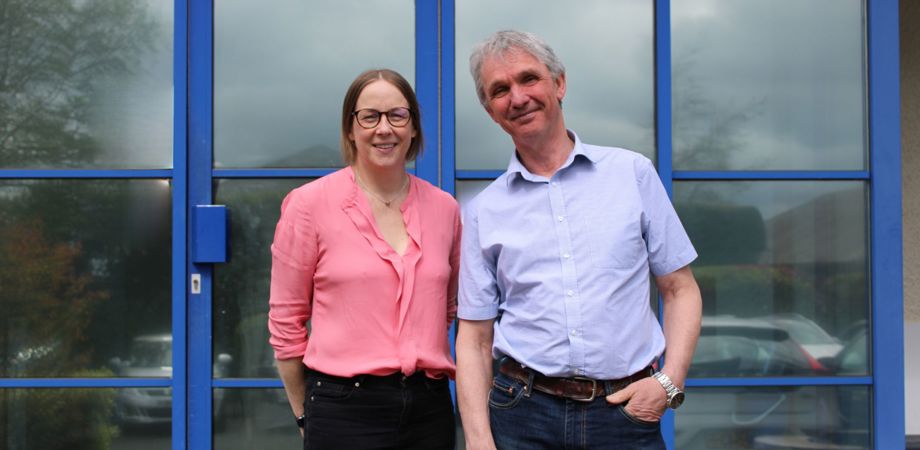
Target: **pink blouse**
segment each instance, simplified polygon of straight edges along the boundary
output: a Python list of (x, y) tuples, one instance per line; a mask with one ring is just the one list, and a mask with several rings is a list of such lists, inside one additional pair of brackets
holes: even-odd
[(410, 240), (402, 257), (384, 239), (376, 224), (370, 204), (355, 182), (353, 170), (348, 167), (295, 189), (284, 199), (271, 250), (273, 257), (268, 325), (276, 359), (301, 358), (306, 366), (329, 375), (348, 377), (360, 374), (385, 375), (399, 371), (407, 375), (423, 369), (428, 377), (453, 376), (456, 368), (449, 351), (448, 330), (455, 317), (459, 258), (460, 222), (458, 205), (451, 196), (425, 181), (410, 175), (409, 192), (400, 208)]

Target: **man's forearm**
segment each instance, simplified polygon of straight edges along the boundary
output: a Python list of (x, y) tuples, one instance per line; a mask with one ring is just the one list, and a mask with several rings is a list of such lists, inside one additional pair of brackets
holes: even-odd
[(492, 377), (492, 358), (491, 354), (492, 336), (492, 321), (469, 321), (461, 320), (459, 325), (456, 349), (457, 353), (457, 388), (459, 408), (468, 449), (495, 448), (489, 421), (488, 398)]
[(698, 286), (688, 265), (674, 273), (658, 279), (659, 288), (663, 298), (664, 332), (667, 346), (665, 360), (665, 365), (662, 369), (678, 387), (683, 388), (694, 350), (699, 336), (702, 311), (702, 300)]

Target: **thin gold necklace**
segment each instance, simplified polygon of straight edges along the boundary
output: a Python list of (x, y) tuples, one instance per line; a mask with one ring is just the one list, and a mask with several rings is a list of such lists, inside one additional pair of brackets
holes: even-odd
[(403, 184), (394, 196), (389, 200), (383, 198), (366, 186), (366, 185), (361, 179), (359, 175), (355, 171), (355, 178), (357, 182), (364, 192), (368, 193), (374, 198), (385, 205), (386, 207), (390, 207), (393, 201), (400, 197), (403, 191), (405, 190), (409, 183), (409, 179), (408, 175), (407, 175)]

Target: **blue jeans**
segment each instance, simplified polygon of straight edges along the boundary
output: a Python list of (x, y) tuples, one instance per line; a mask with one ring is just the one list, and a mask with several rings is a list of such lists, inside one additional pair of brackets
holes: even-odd
[(338, 449), (361, 450), (369, 449), (386, 450), (407, 449), (430, 450), (452, 450), (455, 445), (455, 421), (448, 380), (444, 378), (436, 380), (428, 378), (421, 372), (407, 378), (399, 373), (383, 377), (365, 375), (352, 378), (335, 377), (310, 370), (307, 375), (307, 397), (305, 401), (305, 429), (304, 450)]
[(525, 383), (500, 373), (494, 379), (489, 398), (490, 422), (495, 444), (499, 450), (534, 449), (619, 449), (665, 450), (659, 422), (646, 422), (629, 416), (620, 405), (609, 405), (603, 396), (587, 403), (563, 398), (528, 389), (525, 394)]

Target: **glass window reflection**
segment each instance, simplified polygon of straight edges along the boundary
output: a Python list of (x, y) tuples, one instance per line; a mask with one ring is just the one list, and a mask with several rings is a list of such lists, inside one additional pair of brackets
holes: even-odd
[(213, 376), (217, 378), (234, 377), (277, 378), (277, 373), (274, 364), (274, 354), (268, 343), (267, 321), (271, 260), (270, 246), (274, 235), (274, 229), (280, 215), (280, 206), (285, 194), (309, 180), (274, 179), (254, 180), (222, 179), (216, 183), (215, 202), (227, 205), (232, 212), (230, 216), (231, 254), (230, 262), (216, 266), (213, 306), (215, 363)]
[(484, 0), (457, 1), (456, 8), (456, 163), (459, 170), (505, 170), (513, 150), (513, 144), (508, 136), (490, 119), (478, 100), (469, 70), (468, 58), (474, 45), (495, 31), (512, 28), (536, 33), (554, 49), (566, 67), (567, 90), (564, 107), (567, 126), (575, 131), (584, 142), (599, 145), (624, 147), (654, 158), (655, 148), (654, 124), (653, 19), (653, 2), (643, 0), (593, 1), (581, 2), (574, 8), (567, 3), (548, 1), (523, 1), (491, 2)]
[[(415, 30), (414, 5), (412, 1), (377, 0), (356, 2), (279, 0), (271, 2), (271, 7), (245, 0), (226, 0), (215, 3), (214, 132), (215, 167), (340, 167), (339, 135), (342, 101), (349, 82), (362, 71), (374, 67), (386, 67), (398, 71), (411, 82), (414, 78)], [(435, 110), (422, 114), (437, 114)]]
[(137, 450), (170, 448), (171, 442), (171, 390), (167, 388), (43, 388), (39, 389), (0, 389), (0, 448), (27, 450), (70, 449), (104, 449)]
[[(828, 375), (842, 371), (844, 350), (859, 347), (858, 336), (866, 334), (869, 303), (868, 291), (867, 188), (863, 181), (733, 181), (729, 182), (678, 182), (674, 184), (675, 206), (700, 256), (693, 268), (704, 298), (703, 330), (691, 370), (691, 376), (739, 376)], [(847, 362), (846, 375), (862, 375), (868, 372), (868, 357), (863, 353), (864, 358), (852, 357)], [(860, 367), (854, 367), (852, 360), (860, 361)]]
[(727, 450), (812, 448), (853, 450), (870, 448), (869, 419), (869, 388), (864, 386), (817, 387), (805, 386), (783, 387), (693, 388), (687, 389), (687, 400), (675, 416), (675, 447), (681, 449), (723, 449)]
[(45, 2), (39, 7), (33, 1), (12, 0), (4, 2), (0, 22), (4, 35), (0, 42), (0, 168), (167, 168), (172, 166), (173, 104), (173, 2), (153, 0), (103, 0), (95, 1), (65, 0)]
[(674, 168), (680, 170), (859, 170), (866, 168), (867, 150), (865, 27), (864, 1), (858, 0), (773, 0), (769, 1), (700, 0), (671, 3), (672, 87)]
[[(172, 364), (136, 365), (130, 361), (138, 359), (166, 360), (171, 347), (170, 322), (171, 300), (171, 188), (168, 180), (0, 180), (0, 292), (0, 377), (169, 377)], [(162, 350), (137, 353), (143, 336), (150, 336), (151, 345), (162, 345)]]
[(302, 440), (294, 424), (289, 404), (284, 389), (214, 389), (214, 425), (213, 448), (225, 450), (263, 448), (281, 449), (302, 447)]

